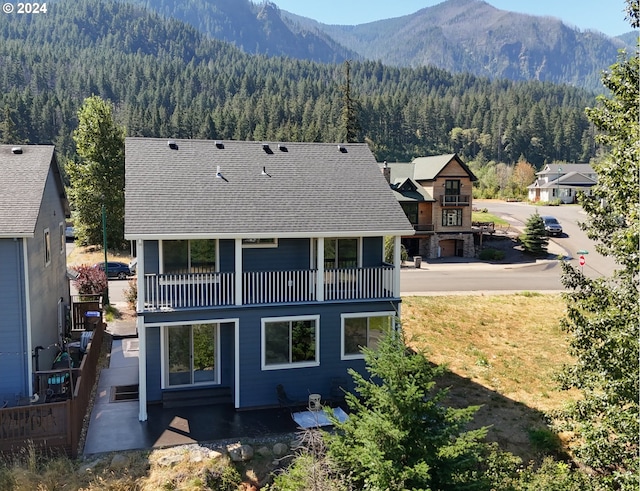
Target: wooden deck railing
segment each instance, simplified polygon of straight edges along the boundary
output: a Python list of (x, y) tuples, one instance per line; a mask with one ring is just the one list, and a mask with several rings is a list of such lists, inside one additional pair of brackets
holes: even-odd
[[(0, 409), (0, 452), (14, 452), (31, 444), (38, 448), (63, 452), (73, 457), (78, 456), (78, 447), (84, 420), (87, 415), (91, 394), (97, 377), (97, 368), (104, 332), (104, 324), (100, 324), (95, 330), (79, 368), (36, 372), (35, 375), (46, 382), (41, 382), (38, 403)], [(53, 373), (69, 374), (75, 381), (72, 385), (74, 389), (72, 398), (57, 402), (46, 402), (47, 390), (46, 381)]]

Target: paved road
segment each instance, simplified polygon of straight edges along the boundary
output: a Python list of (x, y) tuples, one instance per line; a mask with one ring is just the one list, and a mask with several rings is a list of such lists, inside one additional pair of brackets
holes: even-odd
[(537, 211), (541, 215), (551, 215), (556, 217), (562, 225), (564, 233), (562, 237), (550, 238), (553, 242), (565, 250), (567, 255), (576, 266), (578, 265), (578, 250), (585, 250), (589, 252), (585, 257), (586, 263), (583, 269), (585, 275), (589, 277), (607, 276), (611, 275), (615, 268), (615, 263), (611, 258), (600, 255), (595, 248), (595, 243), (587, 237), (585, 233), (579, 227), (578, 223), (586, 221), (587, 217), (579, 205), (546, 206), (532, 205), (525, 203), (508, 203), (503, 201), (485, 200), (474, 200), (474, 207), (481, 208), (487, 208), (489, 212), (504, 218), (516, 227), (523, 229), (528, 218)]
[[(518, 264), (490, 264), (473, 260), (456, 259), (423, 260), (421, 269), (409, 267), (403, 268), (401, 274), (401, 290), (403, 295), (435, 294), (489, 294), (527, 291), (558, 292), (564, 290), (560, 280), (561, 268), (558, 260), (541, 260)], [(506, 219), (516, 230), (523, 230), (527, 219), (537, 210), (540, 215), (553, 215), (562, 223), (565, 234), (561, 237), (550, 239), (549, 251), (554, 255), (562, 255), (574, 265), (578, 266), (578, 250), (586, 250), (590, 253), (585, 255), (586, 263), (582, 271), (589, 277), (607, 276), (612, 273), (615, 267), (614, 261), (597, 253), (594, 244), (578, 226), (578, 222), (586, 220), (586, 216), (580, 207), (575, 205), (555, 207), (549, 206), (535, 206), (523, 203), (511, 203), (489, 200), (474, 200), (474, 207), (487, 208), (489, 212)]]

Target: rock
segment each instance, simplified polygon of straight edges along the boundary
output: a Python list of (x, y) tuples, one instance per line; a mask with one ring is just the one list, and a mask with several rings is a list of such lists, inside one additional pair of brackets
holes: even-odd
[(239, 443), (235, 443), (227, 446), (227, 452), (229, 453), (230, 459), (234, 462), (244, 462), (248, 461), (252, 459), (254, 454), (253, 448), (249, 445), (244, 445)]
[(102, 459), (98, 459), (88, 463), (85, 463), (79, 467), (78, 472), (81, 473), (93, 473), (94, 468), (98, 465), (102, 463)]
[(173, 453), (171, 454), (166, 454), (159, 457), (156, 462), (158, 466), (163, 467), (172, 467), (177, 464), (183, 460), (183, 456)]
[(269, 457), (272, 455), (272, 451), (266, 446), (262, 446), (256, 450), (256, 453), (262, 457)]
[(285, 455), (288, 451), (289, 447), (284, 443), (276, 443), (273, 447), (272, 451), (275, 456), (280, 457)]
[(129, 463), (129, 461), (128, 457), (123, 454), (117, 453), (119, 454), (114, 455), (112, 459), (110, 464), (110, 468), (114, 470), (121, 469), (127, 467)]

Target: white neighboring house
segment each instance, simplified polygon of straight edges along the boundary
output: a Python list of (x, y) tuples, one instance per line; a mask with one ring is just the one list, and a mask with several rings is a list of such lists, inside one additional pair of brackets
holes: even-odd
[(597, 176), (595, 172), (589, 164), (571, 164), (563, 163), (561, 164), (548, 164), (540, 171), (536, 173), (537, 177), (534, 183), (528, 186), (528, 200), (536, 202), (540, 201), (545, 202), (554, 201), (559, 198), (564, 203), (576, 203), (578, 191), (588, 195), (590, 194), (590, 189), (597, 181)]

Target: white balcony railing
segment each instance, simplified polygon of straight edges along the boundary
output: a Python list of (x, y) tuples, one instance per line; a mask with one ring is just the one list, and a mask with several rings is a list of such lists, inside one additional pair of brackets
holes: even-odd
[(234, 287), (234, 273), (198, 273), (196, 274), (169, 274), (145, 275), (145, 310), (155, 310), (206, 307), (228, 306), (235, 304)]
[(291, 271), (255, 272), (243, 272), (243, 304), (248, 305), (271, 303), (284, 303), (307, 302), (316, 301), (316, 270), (295, 270)]
[(394, 266), (383, 266), (372, 268), (346, 268), (334, 269), (325, 271), (325, 300), (357, 300), (387, 298), (393, 298), (393, 280)]
[[(200, 274), (157, 274), (145, 275), (144, 281), (145, 295), (145, 311), (222, 307), (236, 305), (235, 292), (235, 273), (202, 273)], [(244, 272), (242, 276), (242, 305), (248, 305), (310, 302), (317, 301), (317, 270), (291, 270), (282, 271)], [(394, 267), (385, 265), (371, 268), (344, 268), (324, 270), (324, 299), (328, 301), (393, 298), (393, 281)]]

